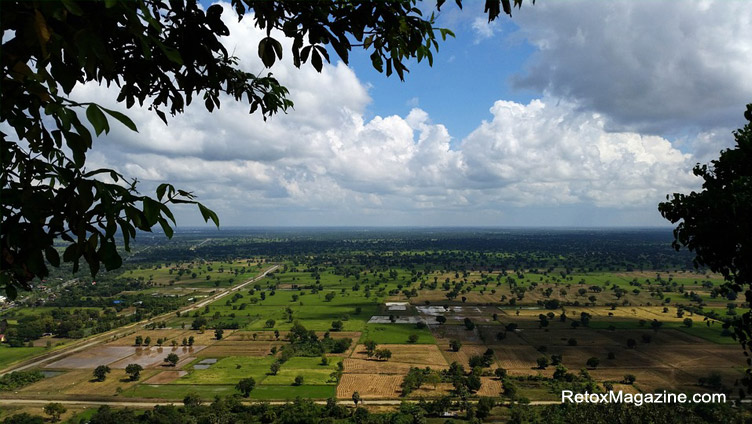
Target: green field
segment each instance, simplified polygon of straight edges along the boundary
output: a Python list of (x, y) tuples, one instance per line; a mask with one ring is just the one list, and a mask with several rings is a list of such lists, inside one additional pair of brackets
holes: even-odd
[(291, 386), (296, 376), (303, 376), (305, 385), (326, 385), (337, 384), (330, 381), (330, 374), (337, 368), (337, 364), (342, 359), (331, 357), (329, 365), (321, 365), (321, 358), (315, 357), (294, 357), (283, 364), (277, 375), (268, 375), (263, 381), (263, 385), (276, 385)]
[(219, 359), (217, 362), (206, 369), (193, 369), (189, 366), (189, 373), (175, 381), (173, 384), (186, 385), (209, 385), (236, 384), (240, 379), (251, 377), (258, 383), (264, 379), (269, 371), (269, 367), (275, 359), (272, 357), (250, 357), (232, 356)]
[(29, 358), (39, 354), (46, 349), (43, 347), (9, 347), (0, 345), (0, 371), (16, 362)]
[(435, 344), (436, 340), (428, 329), (418, 329), (415, 325), (409, 324), (367, 324), (359, 342), (361, 343), (367, 340), (375, 341), (378, 344), (403, 344), (408, 343), (409, 336), (413, 334), (418, 335), (418, 339), (417, 344)]

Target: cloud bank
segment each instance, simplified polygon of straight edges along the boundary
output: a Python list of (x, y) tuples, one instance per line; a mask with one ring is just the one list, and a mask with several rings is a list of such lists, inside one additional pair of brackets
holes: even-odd
[[(117, 127), (107, 139), (99, 140), (90, 157), (91, 165), (111, 167), (140, 180), (145, 193), (164, 181), (195, 192), (201, 201), (216, 210), (227, 225), (663, 225), (655, 207), (668, 193), (689, 191), (699, 186), (690, 169), (702, 154), (709, 154), (722, 137), (718, 119), (725, 107), (717, 107), (707, 90), (729, 90), (729, 104), (741, 99), (722, 76), (711, 76), (708, 68), (695, 63), (707, 48), (689, 56), (690, 45), (672, 58), (652, 50), (645, 29), (671, 18), (664, 14), (649, 19), (637, 5), (618, 22), (611, 38), (598, 43), (590, 39), (607, 38), (597, 11), (606, 7), (607, 17), (624, 13), (625, 4), (593, 3), (578, 27), (560, 27), (576, 17), (555, 18), (558, 13), (583, 14), (581, 7), (559, 8), (558, 3), (545, 2), (529, 7), (520, 29), (541, 48), (528, 71), (516, 84), (541, 88), (544, 94), (527, 104), (501, 100), (488, 107), (492, 118), (479, 124), (464, 140), (453, 140), (446, 128), (416, 106), (405, 116), (364, 117), (370, 100), (367, 87), (348, 66), (338, 63), (325, 66), (320, 75), (310, 67), (293, 68), (287, 55), (270, 70), (289, 88), (296, 109), (265, 122), (257, 115), (248, 115), (248, 106), (223, 98), (221, 110), (209, 114), (201, 107), (189, 107), (184, 115), (173, 118), (167, 127), (149, 112), (135, 108), (128, 111), (141, 130), (137, 135)], [(224, 42), (241, 60), (242, 67), (257, 73), (262, 67), (254, 49), (263, 33), (252, 27), (248, 16), (241, 22), (228, 18), (231, 35)], [(655, 134), (687, 120), (696, 115), (705, 132), (673, 141)], [(74, 95), (118, 108), (107, 88), (91, 85), (78, 89)], [(657, 38), (703, 37), (679, 24), (666, 28)], [(180, 210), (179, 224), (192, 225), (200, 222), (197, 212)], [(741, 29), (731, 25), (709, 36), (712, 41)], [(695, 74), (672, 78), (684, 66), (699, 67)], [(730, 74), (741, 72), (733, 60), (722, 68)], [(653, 60), (635, 56), (636, 52), (654, 52)], [(705, 106), (712, 111), (708, 117), (696, 112)], [(712, 23), (723, 16), (703, 18)], [(533, 13), (541, 19), (530, 24)], [(588, 66), (581, 64), (587, 51)], [(696, 8), (706, 3), (688, 3)]]

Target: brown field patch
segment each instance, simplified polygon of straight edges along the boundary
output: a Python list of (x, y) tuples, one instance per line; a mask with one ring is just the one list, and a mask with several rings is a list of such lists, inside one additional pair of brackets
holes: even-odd
[[(379, 344), (376, 349), (389, 349), (392, 353), (392, 358), (385, 362), (396, 362), (412, 364), (418, 366), (448, 366), (446, 360), (436, 345), (413, 345), (391, 344)], [(354, 359), (367, 359), (364, 345), (357, 345), (351, 356)]]
[(438, 370), (448, 369), (448, 365), (422, 365), (399, 362), (370, 360), (346, 358), (344, 360), (344, 372), (356, 374), (394, 374), (403, 375), (407, 373), (411, 367), (417, 367), (424, 368), (428, 366), (433, 369)]
[(135, 340), (136, 336), (142, 336), (142, 338), (150, 337), (151, 341), (151, 346), (155, 346), (158, 339), (160, 338), (164, 339), (163, 346), (169, 346), (172, 340), (177, 340), (178, 343), (182, 342), (182, 338), (187, 336), (182, 336), (187, 331), (180, 329), (162, 329), (148, 330), (140, 329), (125, 337), (122, 337), (107, 343), (107, 346), (135, 346)]
[(480, 389), (476, 393), (477, 396), (483, 396), (496, 397), (500, 395), (502, 389), (502, 385), (500, 380), (494, 378), (488, 377), (481, 377), (481, 385)]
[(362, 399), (397, 398), (400, 393), (400, 385), (404, 376), (398, 375), (368, 374), (343, 374), (343, 375), (337, 387), (337, 397), (343, 399), (350, 399), (352, 395), (355, 391), (359, 392)]
[[(111, 373), (107, 375), (106, 381), (100, 382), (92, 381), (92, 376), (90, 371), (81, 375), (69, 376), (75, 383), (57, 389), (64, 394), (77, 395), (102, 396), (114, 396), (117, 392), (117, 388), (120, 387), (124, 390), (139, 383), (138, 381), (130, 381), (129, 377), (124, 370), (120, 370), (112, 369)], [(142, 373), (142, 378), (147, 378), (152, 375)]]
[(532, 367), (536, 366), (536, 359), (543, 355), (530, 346), (501, 346), (495, 345), (491, 347), (494, 351), (499, 366), (508, 370), (512, 375), (535, 375), (535, 372), (530, 372)]
[(222, 341), (203, 350), (197, 355), (200, 357), (215, 357), (238, 356), (254, 356), (259, 357), (271, 354), (271, 350), (275, 345), (278, 349), (285, 344), (281, 342), (271, 343), (273, 342), (228, 342)]
[(187, 371), (181, 371), (162, 371), (147, 380), (144, 381), (145, 384), (168, 384), (187, 374)]
[[(456, 362), (469, 369), (469, 358), (475, 355), (482, 356), (489, 347), (482, 345), (465, 345), (457, 352), (451, 351), (448, 346), (442, 351), (448, 363)], [(493, 369), (497, 367), (495, 363), (490, 367)]]
[(611, 332), (606, 331), (602, 331), (586, 328), (580, 328), (576, 330), (570, 329), (551, 330), (547, 331), (544, 329), (526, 329), (520, 330), (517, 334), (533, 347), (545, 346), (549, 347), (556, 346), (568, 346), (568, 342), (570, 338), (574, 338), (577, 342), (577, 346), (618, 346), (626, 344), (626, 337), (621, 341), (617, 341), (611, 334), (604, 334)]
[(151, 368), (163, 366), (165, 364), (164, 359), (171, 353), (177, 354), (181, 360), (198, 352), (205, 348), (205, 346), (195, 346), (189, 347), (170, 347), (142, 349), (136, 348), (133, 354), (109, 365), (112, 368), (124, 369), (129, 364), (138, 364), (145, 368)]
[(134, 353), (135, 348), (126, 346), (108, 346), (96, 346), (66, 357), (46, 365), (45, 368), (72, 369), (93, 369), (100, 365), (107, 365), (119, 360)]
[(429, 328), (436, 339), (438, 344), (443, 347), (446, 343), (447, 347), (450, 340), (458, 340), (465, 344), (481, 344), (482, 342), (479, 336), (477, 328), (471, 331), (467, 330), (464, 325), (453, 325), (445, 324), (443, 325), (429, 325)]

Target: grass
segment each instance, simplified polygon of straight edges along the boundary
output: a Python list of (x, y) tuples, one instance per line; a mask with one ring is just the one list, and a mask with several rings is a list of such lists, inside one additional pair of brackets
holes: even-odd
[(43, 347), (9, 347), (0, 345), (0, 370), (1, 370), (17, 362), (30, 358), (39, 354), (47, 350)]
[(283, 364), (277, 375), (269, 375), (263, 381), (263, 385), (277, 385), (290, 386), (293, 384), (295, 377), (299, 375), (303, 377), (305, 385), (324, 385), (337, 384), (330, 381), (329, 376), (337, 367), (338, 358), (331, 358), (328, 366), (321, 365), (321, 358), (317, 357), (293, 357)]
[(290, 386), (261, 385), (256, 387), (250, 395), (250, 399), (263, 400), (292, 399), (299, 397), (305, 399), (325, 399), (335, 397), (336, 393), (336, 386), (332, 385), (312, 385)]
[(232, 356), (219, 359), (217, 362), (206, 369), (190, 369), (188, 375), (182, 377), (174, 382), (174, 384), (181, 385), (207, 385), (236, 384), (241, 378), (253, 377), (258, 384), (264, 379), (269, 371), (270, 366), (276, 358), (270, 356), (261, 358), (251, 357)]
[(182, 399), (190, 393), (196, 393), (202, 398), (208, 400), (214, 399), (215, 396), (228, 396), (237, 393), (233, 385), (180, 385), (176, 384), (158, 385), (140, 384), (124, 391), (121, 396), (131, 398), (145, 398), (168, 399)]
[(723, 336), (722, 333), (723, 330), (717, 325), (713, 327), (706, 327), (702, 321), (696, 324), (689, 328), (682, 326), (678, 326), (677, 329), (688, 334), (701, 338), (714, 343), (720, 344), (731, 345), (738, 344), (739, 342), (735, 340), (730, 336)]
[(417, 329), (415, 325), (411, 324), (367, 324), (359, 342), (362, 343), (367, 340), (372, 340), (379, 344), (403, 344), (408, 342), (409, 336), (413, 334), (418, 335), (418, 339), (417, 344), (435, 344), (436, 341), (428, 329)]

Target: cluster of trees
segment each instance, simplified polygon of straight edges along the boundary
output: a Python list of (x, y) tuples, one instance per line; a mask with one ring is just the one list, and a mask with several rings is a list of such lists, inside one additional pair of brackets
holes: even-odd
[(17, 371), (6, 374), (0, 377), (0, 391), (9, 391), (14, 390), (41, 380), (45, 377), (40, 371), (33, 370), (35, 371)]
[(374, 340), (368, 340), (363, 343), (366, 349), (366, 354), (368, 358), (374, 358), (378, 360), (388, 361), (392, 355), (392, 351), (386, 348), (378, 349), (378, 346)]

